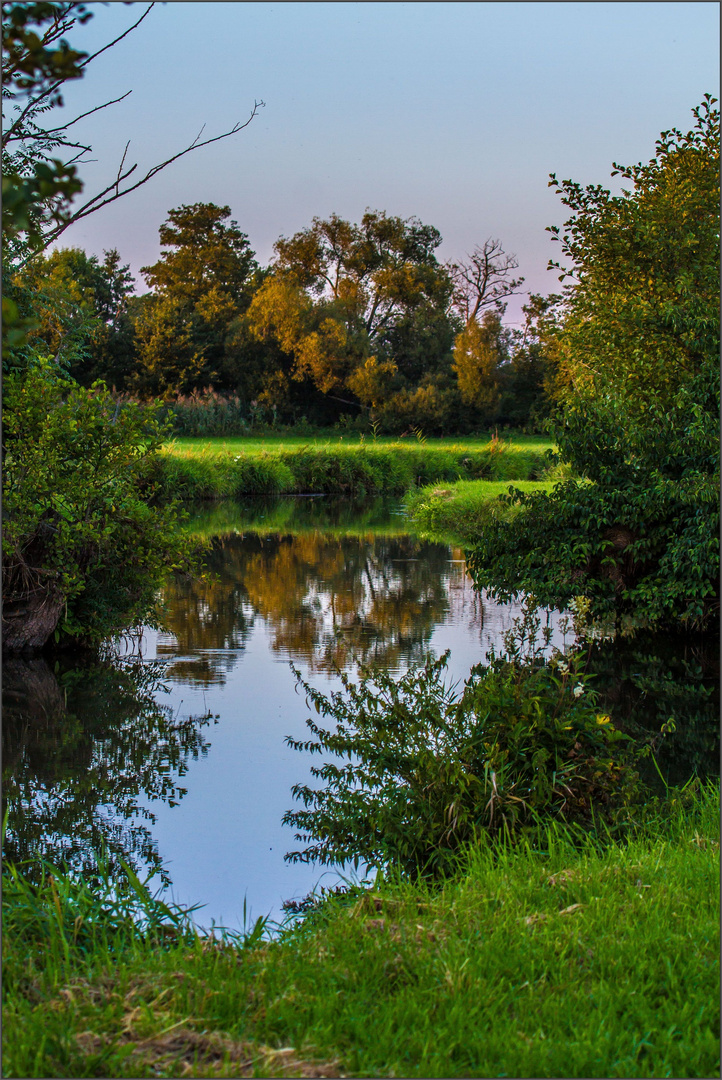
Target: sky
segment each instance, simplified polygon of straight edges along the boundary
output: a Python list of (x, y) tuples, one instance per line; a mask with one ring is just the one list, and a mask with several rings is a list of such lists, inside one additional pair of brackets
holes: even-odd
[[(488, 237), (500, 238), (505, 250), (516, 255), (528, 290), (547, 294), (560, 287), (555, 273), (546, 271), (549, 258), (560, 256), (545, 227), (565, 221), (565, 209), (548, 185), (548, 174), (617, 189), (610, 175), (613, 161), (629, 165), (652, 157), (659, 132), (675, 127), (687, 132), (693, 125), (691, 111), (707, 92), (719, 97), (719, 6), (715, 3), (676, 2), (558, 3), (254, 3), (173, 2), (156, 5), (135, 32), (89, 65), (84, 79), (66, 87), (63, 115), (68, 118), (132, 89), (130, 97), (76, 125), (93, 148), (92, 160), (80, 168), (87, 195), (114, 178), (129, 139), (127, 164), (138, 162), (138, 174), (189, 144), (205, 123), (205, 135), (216, 135), (248, 117), (256, 100), (266, 103), (249, 126), (232, 137), (187, 155), (130, 195), (67, 230), (59, 243), (98, 254), (115, 247), (146, 290), (138, 271), (159, 257), (158, 230), (171, 208), (200, 201), (228, 205), (262, 264), (271, 261), (274, 242), (334, 213), (357, 222), (368, 207), (435, 226), (442, 234), (439, 259), (460, 259)], [(147, 5), (90, 3), (94, 18), (69, 39), (76, 48), (95, 51), (132, 23)], [(520, 321), (522, 296), (509, 303), (508, 322)]]

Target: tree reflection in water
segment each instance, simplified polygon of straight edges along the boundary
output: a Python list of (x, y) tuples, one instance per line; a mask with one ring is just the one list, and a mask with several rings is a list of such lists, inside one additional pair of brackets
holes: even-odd
[[(94, 853), (104, 842), (113, 861), (121, 857), (137, 868), (163, 867), (153, 834), (153, 803), (177, 804), (184, 796), (183, 777), (192, 761), (208, 754), (208, 716), (182, 718), (163, 703), (163, 682), (199, 689), (223, 686), (262, 623), (274, 654), (292, 660), (308, 674), (372, 662), (394, 672), (425, 657), (440, 623), (465, 628), (479, 660), (483, 658), (482, 634), (500, 633), (504, 618), (485, 601), (470, 588), (461, 551), (404, 534), (400, 518), (388, 522), (376, 508), (354, 522), (343, 517), (349, 510), (287, 501), (279, 507), (259, 509), (255, 520), (227, 506), (213, 509), (212, 527), (224, 526), (211, 542), (206, 579), (172, 581), (165, 593), (167, 632), (158, 636), (156, 662), (110, 659), (52, 670), (43, 659), (5, 661), (3, 672), (3, 803), (9, 817), (4, 851), (11, 860), (40, 855), (88, 874), (94, 870)], [(704, 643), (648, 636), (599, 642), (589, 652), (601, 705), (634, 737), (656, 739), (658, 763), (668, 783), (682, 783), (693, 773), (718, 773), (719, 666), (714, 633)], [(661, 737), (660, 726), (674, 715), (677, 730)], [(282, 748), (284, 730), (268, 729)], [(257, 727), (266, 720), (259, 707)]]
[(95, 869), (95, 854), (105, 845), (112, 870), (119, 856), (135, 868), (156, 868), (167, 881), (150, 829), (156, 818), (142, 801), (177, 804), (186, 792), (180, 782), (191, 760), (207, 754), (209, 746), (202, 729), (210, 723), (211, 716), (179, 718), (155, 699), (162, 691), (163, 664), (109, 658), (80, 668), (51, 669), (44, 659), (5, 659), (3, 666), (3, 812), (8, 814), (4, 856), (13, 860), (42, 857), (88, 874)]
[[(449, 616), (455, 584), (459, 588), (465, 577), (461, 558), (452, 562), (448, 545), (420, 541), (411, 536), (356, 536), (309, 532), (292, 535), (228, 535), (215, 539), (207, 562), (212, 579), (199, 582), (176, 581), (166, 591), (166, 622), (169, 634), (158, 637), (158, 656), (169, 657), (168, 678), (205, 685), (223, 684), (226, 672), (243, 650), (256, 617), (261, 617), (270, 631), (273, 650), (307, 666), (310, 671), (332, 671), (358, 662), (379, 664), (390, 670), (425, 657), (434, 628)], [(480, 625), (482, 607), (479, 601), (473, 603), (472, 624)]]

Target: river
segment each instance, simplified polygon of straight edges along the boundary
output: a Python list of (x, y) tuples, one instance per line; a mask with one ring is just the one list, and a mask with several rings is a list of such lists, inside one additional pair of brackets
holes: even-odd
[[(288, 499), (252, 509), (228, 503), (196, 512), (188, 528), (211, 539), (206, 581), (175, 580), (165, 589), (165, 628), (108, 644), (101, 659), (13, 660), (5, 664), (3, 752), (4, 800), (9, 812), (6, 851), (17, 858), (37, 851), (89, 873), (99, 846), (141, 869), (156, 868), (158, 885), (165, 881), (168, 897), (185, 905), (202, 904), (195, 917), (199, 925), (240, 929), (260, 916), (283, 917), (283, 901), (298, 900), (320, 885), (331, 889), (343, 879), (335, 869), (288, 863), (283, 855), (295, 846), (292, 830), (280, 823), (285, 810), (293, 808), (292, 785), (309, 781), (309, 760), (286, 745), (285, 737), (304, 738), (309, 710), (290, 666), (325, 693), (338, 686), (338, 669), (354, 673), (359, 662), (378, 664), (395, 674), (428, 656), (449, 652), (449, 680), (461, 682), (511, 626), (520, 606), (499, 604), (473, 590), (460, 548), (416, 537), (396, 506), (380, 503), (358, 508), (330, 500)], [(701, 667), (682, 740), (665, 765), (672, 780), (693, 769), (708, 771), (716, 749), (710, 726), (716, 705), (710, 676)], [(633, 706), (653, 730), (669, 701), (634, 687), (636, 674), (617, 657), (604, 654), (600, 668), (611, 669), (610, 694), (623, 695), (625, 716)], [(564, 646), (558, 613), (546, 613), (556, 646)], [(664, 682), (676, 664), (659, 657), (655, 673)], [(693, 648), (685, 669), (699, 660)], [(632, 669), (640, 665), (627, 648)]]

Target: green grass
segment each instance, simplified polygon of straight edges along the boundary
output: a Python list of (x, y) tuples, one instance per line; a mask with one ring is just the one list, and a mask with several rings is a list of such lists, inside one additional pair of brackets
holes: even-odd
[[(213, 453), (246, 453), (275, 452), (303, 447), (392, 446), (402, 448), (416, 448), (420, 446), (439, 447), (463, 450), (471, 448), (476, 449), (487, 447), (496, 440), (491, 435), (435, 438), (418, 440), (414, 437), (379, 436), (375, 438), (353, 433), (345, 435), (326, 435), (306, 436), (283, 434), (271, 434), (260, 436), (176, 437), (170, 445), (179, 452), (207, 450)], [(515, 434), (508, 439), (499, 439), (504, 445), (527, 450), (543, 452), (554, 445), (551, 441), (539, 436)]]
[(146, 928), (134, 932), (122, 911), (106, 918), (61, 879), (37, 893), (8, 878), (4, 898), (3, 1075), (10, 1077), (162, 1076), (647, 1077), (719, 1076), (719, 792), (710, 786), (691, 799), (673, 801), (624, 846), (576, 841), (550, 830), (545, 844), (497, 850), (481, 846), (441, 889), (387, 880), (364, 894), (328, 901), (298, 926), (270, 940), (258, 940), (260, 927), (245, 941), (201, 939), (182, 927), (163, 932), (146, 902)]
[(276, 441), (269, 439), (182, 439), (169, 444), (158, 457), (151, 477), (165, 494), (188, 498), (219, 498), (282, 494), (339, 494), (361, 498), (379, 495), (402, 495), (411, 488), (435, 482), (453, 482), (460, 479), (527, 480), (542, 478), (550, 467), (545, 452), (551, 445), (538, 440), (507, 442), (495, 439), (462, 441), (443, 440), (411, 441), (334, 439), (313, 441), (280, 437)]
[(461, 481), (446, 485), (429, 485), (408, 492), (404, 499), (405, 511), (416, 530), (429, 537), (451, 539), (459, 543), (472, 542), (484, 526), (492, 517), (502, 515), (508, 519), (518, 512), (518, 508), (498, 503), (498, 497), (507, 493), (511, 486), (525, 492), (539, 490), (550, 491), (554, 486), (555, 480), (483, 481)]

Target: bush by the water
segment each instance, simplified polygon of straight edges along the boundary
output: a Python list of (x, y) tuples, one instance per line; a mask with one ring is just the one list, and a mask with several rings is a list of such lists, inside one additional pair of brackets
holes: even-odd
[(166, 571), (187, 565), (188, 546), (175, 528), (176, 518), (172, 505), (153, 509), (149, 503), (151, 463), (166, 434), (154, 408), (130, 404), (121, 409), (100, 383), (88, 389), (63, 376), (51, 361), (38, 359), (25, 368), (6, 373), (3, 389), (3, 649), (41, 648), (52, 635), (96, 642), (119, 628), (153, 619), (159, 585)]
[(342, 762), (327, 761), (310, 771), (327, 786), (317, 789), (302, 783), (292, 789), (305, 808), (287, 812), (283, 820), (297, 829), (296, 840), (307, 846), (286, 855), (291, 861), (348, 862), (379, 867), (396, 865), (408, 873), (442, 873), (455, 866), (459, 850), (482, 834), (515, 836), (552, 819), (591, 829), (603, 822), (608, 830), (621, 823), (640, 786), (630, 742), (597, 707), (597, 697), (584, 671), (584, 655), (578, 651), (545, 659), (544, 650), (549, 643), (548, 628), (540, 634), (540, 620), (530, 601), (506, 638), (504, 654), (489, 653), (488, 664), (475, 666), (459, 697), (443, 680), (447, 657), (413, 668), (397, 680), (386, 672), (364, 669), (357, 684), (342, 674), (343, 690), (327, 697), (295, 675), (317, 713), (335, 722), (327, 729), (308, 718), (311, 740), (287, 740), (295, 749), (316, 754), (329, 753)]

